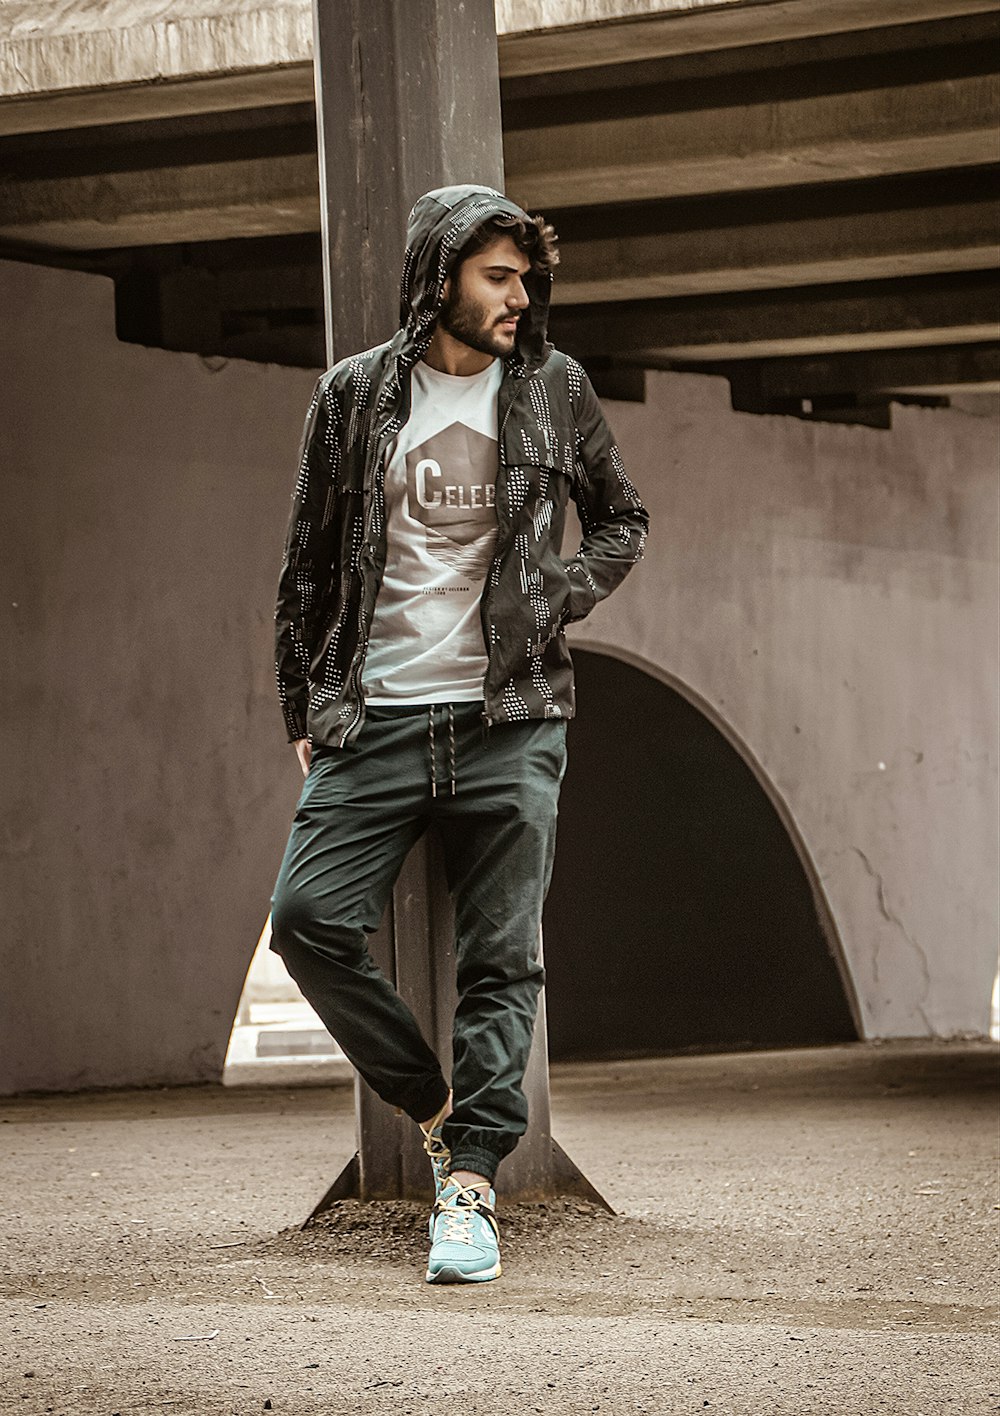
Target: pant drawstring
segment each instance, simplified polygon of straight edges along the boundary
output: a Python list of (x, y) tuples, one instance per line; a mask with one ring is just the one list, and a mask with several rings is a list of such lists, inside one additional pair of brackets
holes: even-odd
[(451, 796), (456, 795), (456, 755), (455, 734), (453, 705), (449, 702), (448, 706), (449, 726), (449, 752)]
[[(450, 794), (455, 797), (457, 788), (457, 756), (453, 705), (448, 703), (448, 751)], [(437, 777), (436, 744), (434, 712), (434, 706), (430, 705), (428, 715), (428, 726), (431, 792), (432, 797), (436, 797), (438, 784)]]

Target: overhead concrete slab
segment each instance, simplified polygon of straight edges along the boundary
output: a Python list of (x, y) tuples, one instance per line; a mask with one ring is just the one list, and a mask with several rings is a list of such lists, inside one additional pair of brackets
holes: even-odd
[(939, 19), (991, 10), (993, 0), (882, 0), (875, 6), (868, 0), (496, 0), (502, 75), (513, 76), (619, 63), (707, 50), (723, 49)]
[[(26, 132), (307, 100), (313, 93), (311, 0), (194, 0), (168, 5), (155, 0), (60, 0), (47, 6), (16, 0), (0, 9), (0, 132)], [(884, 0), (876, 8), (865, 0), (495, 0), (500, 72), (509, 77), (764, 43), (985, 12), (993, 8), (992, 0)]]

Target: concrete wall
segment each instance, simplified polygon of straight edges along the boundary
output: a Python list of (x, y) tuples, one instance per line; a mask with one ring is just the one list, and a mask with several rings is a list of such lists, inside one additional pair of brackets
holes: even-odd
[(0, 382), (0, 458), (5, 480), (0, 615), (3, 631), (2, 732), (3, 752), (0, 860), (6, 916), (0, 967), (0, 1086), (2, 1090), (218, 1079), (246, 967), (258, 938), (299, 783), (276, 706), (271, 659), (273, 594), (301, 424), (313, 381), (310, 373), (154, 351), (116, 342), (112, 284), (101, 278), (0, 262), (4, 378)]
[[(218, 1078), (243, 978), (262, 923), (298, 785), (275, 705), (270, 663), (272, 594), (310, 373), (140, 349), (115, 341), (111, 286), (103, 278), (0, 262), (4, 378), (0, 382), (0, 457), (8, 488), (0, 562), (4, 673), (0, 687), (3, 751), (0, 859), (6, 919), (0, 968), (0, 1091)], [(994, 963), (996, 787), (995, 424), (965, 415), (900, 410), (891, 434), (732, 414), (721, 381), (657, 374), (647, 404), (610, 408), (626, 457), (653, 509), (655, 530), (647, 563), (587, 625), (579, 642), (626, 655), (695, 696), (756, 764), (824, 890), (858, 995), (867, 1035), (985, 1033)]]
[(825, 897), (857, 997), (862, 1036), (987, 1034), (997, 946), (997, 421), (949, 411), (897, 407), (891, 432), (732, 413), (724, 381), (653, 373), (646, 403), (609, 409), (625, 458), (653, 512), (649, 559), (613, 599), (597, 609), (574, 636), (578, 645), (626, 656), (694, 696), (752, 761), (799, 841), (804, 860)]

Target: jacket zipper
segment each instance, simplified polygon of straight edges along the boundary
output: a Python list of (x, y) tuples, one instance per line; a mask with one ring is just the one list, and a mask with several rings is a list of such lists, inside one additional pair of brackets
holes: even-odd
[[(357, 703), (355, 715), (341, 738), (342, 746), (361, 725), (365, 715), (362, 679), (365, 654), (361, 648), (364, 638), (365, 580), (363, 572), (360, 576), (361, 584), (358, 614), (358, 645), (350, 676)], [(374, 451), (365, 470), (365, 481), (371, 473), (372, 498), (375, 496), (375, 468), (382, 457), (389, 440), (385, 438), (385, 428), (399, 412), (399, 408), (390, 416), (373, 442)], [(374, 550), (371, 534), (371, 509), (368, 510), (363, 529), (362, 554)]]
[[(489, 674), (491, 658), (491, 645), (487, 615), (489, 594), (492, 582), (494, 568), (500, 557), (499, 529), (496, 550), (491, 562), (481, 598), (480, 607), (484, 641), (487, 659), (487, 669), (484, 678), (484, 709), (482, 715), (483, 734), (485, 738), (493, 722), (488, 710), (485, 689)], [(520, 390), (523, 375), (517, 375), (518, 382), (512, 393), (498, 431), (498, 471), (503, 464), (503, 433)], [(499, 507), (499, 496), (496, 505)]]

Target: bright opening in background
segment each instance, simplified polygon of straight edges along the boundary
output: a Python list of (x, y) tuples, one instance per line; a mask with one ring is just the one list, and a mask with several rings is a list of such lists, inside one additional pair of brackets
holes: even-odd
[(348, 1079), (352, 1074), (351, 1066), (287, 972), (281, 958), (270, 950), (271, 920), (268, 915), (249, 966), (230, 1039), (223, 1076), (224, 1085), (300, 1083), (304, 1081), (327, 1082)]
[(1000, 967), (996, 975), (992, 996), (990, 1030), (990, 1037), (996, 1041), (1000, 1041)]

